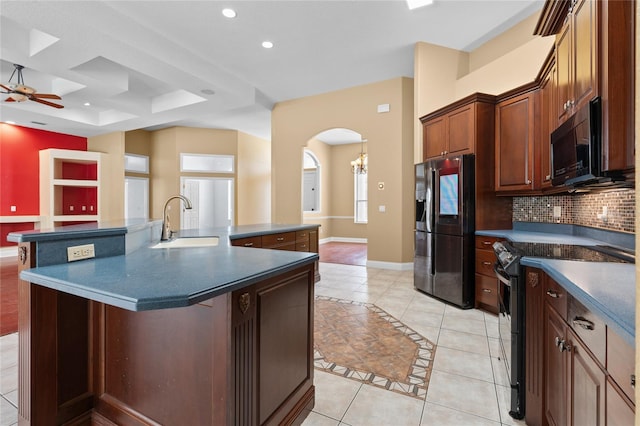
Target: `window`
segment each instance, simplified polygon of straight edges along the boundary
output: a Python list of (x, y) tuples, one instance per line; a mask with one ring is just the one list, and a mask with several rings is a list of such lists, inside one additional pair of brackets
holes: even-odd
[(125, 153), (125, 171), (130, 172), (149, 174), (149, 157), (142, 155), (131, 154)]
[(368, 203), (367, 194), (368, 174), (364, 173), (362, 174), (355, 173), (354, 176), (354, 223), (368, 223), (368, 217), (367, 212), (368, 210)]
[(234, 155), (220, 155), (198, 154), (180, 153), (181, 167), (181, 172), (193, 172), (216, 173), (234, 173)]

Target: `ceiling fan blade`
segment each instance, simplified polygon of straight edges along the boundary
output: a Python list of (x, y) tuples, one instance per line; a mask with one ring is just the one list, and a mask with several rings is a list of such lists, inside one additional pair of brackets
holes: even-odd
[(50, 102), (46, 101), (36, 98), (30, 98), (30, 100), (59, 109), (64, 108), (64, 106)]
[(0, 84), (0, 88), (1, 87), (8, 92), (10, 92), (13, 90), (8, 87), (2, 84)]
[(5, 98), (5, 102), (15, 102), (15, 100), (13, 98), (9, 97), (6, 99)]
[(58, 99), (58, 100), (62, 99), (61, 97), (55, 94), (48, 94), (38, 93), (34, 93), (30, 96), (36, 97), (35, 98), (54, 99)]

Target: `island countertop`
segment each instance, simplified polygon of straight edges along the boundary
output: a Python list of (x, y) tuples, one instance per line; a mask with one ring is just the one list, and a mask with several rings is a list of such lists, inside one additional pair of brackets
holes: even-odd
[[(522, 257), (520, 261), (522, 265), (541, 269), (562, 286), (575, 298), (601, 318), (607, 325), (612, 328), (631, 345), (635, 345), (635, 302), (636, 298), (635, 279), (635, 264), (595, 262), (550, 259), (538, 257)], [(534, 232), (522, 230), (487, 230), (476, 231), (476, 235), (482, 235), (503, 238), (513, 242), (537, 242), (557, 244), (569, 244), (591, 246), (607, 243), (596, 239), (580, 236), (543, 232)]]
[[(152, 249), (159, 236), (139, 244), (135, 249), (119, 254), (67, 263), (57, 263), (25, 270), (20, 273), (20, 279), (60, 291), (133, 311), (160, 309), (189, 306), (228, 292), (233, 291), (318, 260), (318, 255), (314, 253), (257, 249), (231, 246), (229, 239), (254, 235), (310, 229), (318, 225), (282, 225), (264, 224), (190, 231), (184, 231), (179, 235), (184, 237), (203, 236), (219, 236), (219, 245), (211, 247), (191, 247)], [(129, 222), (109, 225), (101, 224), (92, 224), (67, 227), (46, 231), (32, 231), (10, 234), (9, 241), (58, 243), (72, 241), (67, 246), (76, 244), (69, 237), (84, 243), (93, 238), (121, 233), (123, 240), (128, 231), (143, 231), (156, 223)]]

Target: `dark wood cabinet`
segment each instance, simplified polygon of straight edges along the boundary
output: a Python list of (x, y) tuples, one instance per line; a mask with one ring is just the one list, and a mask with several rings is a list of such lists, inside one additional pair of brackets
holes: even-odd
[(492, 109), (495, 102), (495, 96), (476, 93), (420, 118), (423, 128), (423, 160), (426, 161), (431, 159), (454, 155), (459, 155), (479, 152), (480, 148), (484, 149), (484, 141), (493, 134), (492, 124), (486, 125), (487, 109)]
[(526, 268), (525, 273), (525, 362), (525, 422), (530, 425), (543, 425), (544, 410), (544, 363), (544, 301), (544, 275), (540, 269)]
[(496, 166), (495, 177), (495, 188), (496, 192), (516, 193), (530, 191), (540, 188), (535, 183), (539, 178), (534, 168), (540, 162), (537, 158), (536, 146), (539, 135), (539, 93), (534, 83), (515, 90), (501, 98), (496, 105), (495, 162)]
[(552, 179), (551, 133), (556, 128), (558, 121), (556, 110), (557, 95), (556, 88), (557, 71), (556, 71), (554, 50), (552, 50), (545, 63), (538, 78), (540, 95), (540, 128), (539, 147), (540, 161), (539, 172), (533, 179), (539, 179), (539, 187), (544, 190), (552, 186), (551, 177)]
[(602, 155), (601, 162), (603, 171), (621, 171), (630, 172), (634, 168), (635, 154), (634, 124), (635, 108), (634, 100), (635, 82), (634, 54), (635, 50), (635, 1), (574, 0), (570, 1), (546, 0), (534, 33), (545, 36), (556, 35), (555, 58), (556, 73), (554, 110), (550, 112), (557, 118), (556, 123), (551, 123), (551, 132), (594, 97), (600, 96), (602, 100)]
[(634, 388), (635, 350), (614, 332), (548, 275), (536, 268), (526, 268), (525, 301), (525, 408), (525, 420), (528, 425), (576, 426), (591, 425), (632, 425), (635, 411)]
[(484, 236), (476, 236), (475, 245), (475, 307), (481, 309), (497, 314), (499, 313), (499, 282), (493, 270), (493, 266), (496, 260), (494, 252), (492, 248), (493, 243), (500, 240), (499, 238)]
[(568, 424), (578, 426), (605, 426), (605, 374), (587, 348), (570, 327), (568, 327), (564, 355), (567, 359), (568, 366), (567, 371), (567, 394), (569, 398), (568, 407)]
[(544, 322), (545, 326), (544, 349), (545, 353), (544, 362), (544, 371), (545, 393), (544, 404), (546, 421), (552, 426), (562, 426), (567, 424), (567, 415), (566, 411), (567, 401), (566, 397), (567, 387), (566, 379), (567, 373), (567, 358), (563, 352), (559, 344), (566, 341), (566, 325), (562, 317), (549, 304), (545, 304), (544, 311)]
[(597, 2), (590, 0), (573, 0), (565, 24), (556, 37), (556, 59), (558, 75), (558, 96), (556, 105), (559, 123), (563, 122), (577, 110), (588, 103), (592, 98), (598, 94), (598, 67), (597, 32)]

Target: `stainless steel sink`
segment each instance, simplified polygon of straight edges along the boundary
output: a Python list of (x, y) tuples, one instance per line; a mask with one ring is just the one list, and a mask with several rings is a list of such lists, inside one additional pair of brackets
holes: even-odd
[(202, 247), (206, 247), (217, 246), (219, 242), (219, 237), (215, 236), (213, 237), (190, 237), (178, 238), (171, 240), (159, 242), (159, 243), (150, 247), (154, 249), (169, 248), (179, 248)]

